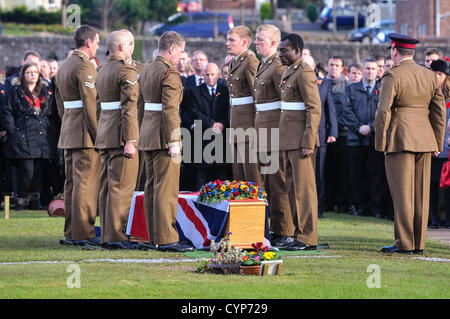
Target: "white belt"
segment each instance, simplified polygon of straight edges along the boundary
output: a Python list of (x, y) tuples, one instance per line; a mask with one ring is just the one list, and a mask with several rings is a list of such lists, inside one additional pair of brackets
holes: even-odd
[(259, 104), (255, 104), (255, 105), (257, 112), (264, 111), (272, 110), (277, 109), (279, 109), (281, 105), (281, 101), (277, 101), (273, 102)]
[(101, 110), (119, 110), (121, 106), (121, 102), (119, 101), (115, 101), (113, 102), (101, 102)]
[(231, 98), (231, 102), (232, 106), (237, 106), (241, 105), (252, 104), (254, 101), (252, 96), (246, 96), (248, 97), (235, 98)]
[(76, 101), (65, 101), (63, 102), (65, 110), (66, 109), (82, 108), (83, 106), (81, 99)]
[(162, 104), (160, 103), (145, 103), (144, 108), (145, 111), (162, 111)]
[(284, 110), (305, 110), (305, 106), (303, 102), (288, 102), (282, 101), (281, 104), (281, 109)]

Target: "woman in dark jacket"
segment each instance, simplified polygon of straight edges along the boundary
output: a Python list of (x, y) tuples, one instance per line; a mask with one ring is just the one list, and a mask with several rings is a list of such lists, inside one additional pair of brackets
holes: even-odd
[(55, 147), (55, 120), (57, 115), (52, 107), (54, 100), (52, 89), (41, 79), (38, 66), (32, 63), (26, 63), (20, 71), (18, 83), (13, 87), (3, 110), (3, 124), (7, 133), (6, 150), (5, 154), (6, 158), (12, 159), (17, 168), (18, 184), (18, 196), (16, 202), (16, 210), (21, 210), (26, 207), (30, 209), (41, 209), (40, 202), (40, 196), (44, 167), (50, 158), (54, 157)]
[[(436, 229), (440, 227), (439, 205), (439, 188), (443, 164), (449, 159), (449, 136), (448, 125), (447, 127), (443, 147), (443, 151), (436, 157), (432, 156), (431, 163), (430, 202), (429, 228)], [(434, 72), (437, 79), (439, 88), (441, 89), (445, 98), (446, 106), (446, 118), (447, 124), (449, 124), (450, 118), (450, 64), (446, 61), (442, 59), (431, 62), (430, 68)], [(445, 227), (450, 229), (450, 188), (443, 189), (444, 194), (445, 220), (444, 228)]]

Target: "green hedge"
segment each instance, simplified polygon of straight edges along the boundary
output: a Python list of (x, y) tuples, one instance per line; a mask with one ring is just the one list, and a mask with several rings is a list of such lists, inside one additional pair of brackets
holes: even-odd
[(271, 4), (270, 2), (266, 2), (262, 4), (260, 8), (260, 15), (261, 21), (266, 20), (272, 19), (271, 18)]
[(4, 35), (10, 33), (17, 35), (22, 34), (20, 33), (26, 34), (38, 32), (46, 32), (60, 34), (73, 34), (73, 29), (68, 28), (64, 28), (59, 24), (48, 25), (44, 24), (33, 24), (15, 23), (6, 23), (2, 25)]
[(317, 19), (318, 18), (317, 7), (313, 5), (309, 5), (307, 11), (307, 15), (310, 22), (315, 22)]
[(0, 21), (5, 22), (11, 22), (29, 24), (45, 24), (52, 25), (56, 24), (61, 23), (61, 11), (51, 12), (47, 12), (45, 9), (41, 8), (38, 10), (34, 10), (30, 11), (25, 7), (17, 7), (10, 11), (0, 11)]

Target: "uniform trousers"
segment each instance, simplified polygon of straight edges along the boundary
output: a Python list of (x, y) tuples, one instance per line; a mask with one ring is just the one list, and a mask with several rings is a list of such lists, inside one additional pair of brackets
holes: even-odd
[(138, 160), (139, 162), (138, 167), (138, 171), (136, 181), (136, 191), (144, 191), (146, 177), (145, 168), (145, 159), (143, 151), (138, 151)]
[[(266, 193), (270, 209), (270, 230), (275, 235), (287, 236), (292, 237), (294, 233), (294, 227), (292, 215), (290, 207), (288, 193), (286, 183), (286, 178), (284, 168), (284, 152), (280, 151), (278, 152), (278, 159), (277, 172), (270, 174), (261, 174), (263, 182), (263, 186)], [(260, 169), (271, 164), (264, 160), (264, 163), (260, 162)], [(260, 153), (260, 159), (264, 156), (265, 153)], [(271, 158), (271, 154), (270, 152), (266, 154)]]
[(100, 158), (98, 152), (93, 149), (66, 149), (64, 153), (65, 159), (65, 168), (66, 178), (64, 186), (64, 198), (65, 222), (64, 235), (74, 240), (84, 240), (96, 237), (95, 228), (97, 209), (100, 169)]
[(148, 233), (150, 242), (159, 245), (174, 243), (179, 241), (179, 235), (175, 224), (177, 215), (181, 156), (173, 158), (169, 155), (167, 149), (158, 150), (145, 151), (145, 159), (146, 179), (144, 201)]
[(257, 155), (256, 150), (250, 148), (250, 143), (246, 142), (244, 143), (233, 143), (233, 162), (232, 166), (233, 170), (233, 179), (239, 181), (253, 182), (259, 184), (257, 185), (262, 185), (263, 183), (259, 169)]
[(128, 239), (127, 235), (125, 234), (131, 202), (136, 184), (139, 163), (138, 154), (133, 158), (128, 158), (124, 156), (124, 148), (118, 148), (104, 149), (100, 150), (101, 166), (99, 204), (99, 212), (102, 238), (102, 242), (112, 242), (123, 241)]
[(394, 246), (403, 250), (423, 250), (425, 245), (426, 234), (429, 210), (430, 181), (431, 159), (431, 153), (396, 152), (385, 154), (386, 173), (394, 205), (394, 231), (395, 239)]
[(315, 176), (315, 154), (306, 158), (302, 158), (301, 149), (284, 151), (284, 162), (286, 179), (286, 183), (293, 220), (294, 228), (294, 239), (308, 245), (317, 245), (318, 237), (317, 231), (318, 221), (318, 209), (317, 194)]

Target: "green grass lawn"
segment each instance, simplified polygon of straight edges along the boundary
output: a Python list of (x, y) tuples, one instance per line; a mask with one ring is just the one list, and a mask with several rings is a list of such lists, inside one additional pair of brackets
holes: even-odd
[[(253, 277), (215, 275), (196, 273), (200, 261), (171, 263), (118, 263), (87, 260), (94, 259), (189, 259), (185, 255), (152, 251), (115, 251), (97, 250), (87, 251), (77, 247), (62, 246), (57, 243), (62, 237), (64, 218), (51, 218), (44, 212), (12, 212), (9, 219), (5, 221), (3, 211), (0, 215), (0, 298), (159, 298), (182, 299), (212, 298), (216, 299), (231, 298), (281, 298), (285, 299), (314, 298), (450, 298), (450, 263), (419, 260), (403, 255), (386, 255), (379, 252), (381, 246), (393, 244), (393, 223), (385, 220), (328, 213), (325, 218), (319, 220), (319, 243), (329, 243), (331, 249), (323, 250), (316, 256), (324, 256), (329, 258), (310, 258), (284, 257), (283, 276)], [(424, 257), (450, 258), (450, 246), (428, 239)], [(81, 288), (68, 289), (67, 280), (72, 273), (66, 271), (71, 263), (79, 265)], [(369, 288), (366, 282), (371, 273), (366, 270), (372, 264), (379, 265), (381, 288)], [(67, 261), (67, 263), (39, 264), (4, 264), (8, 262), (24, 262), (29, 261)]]

